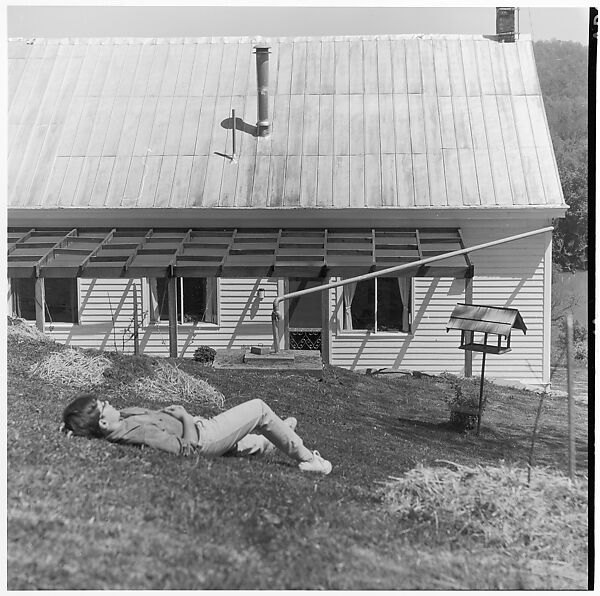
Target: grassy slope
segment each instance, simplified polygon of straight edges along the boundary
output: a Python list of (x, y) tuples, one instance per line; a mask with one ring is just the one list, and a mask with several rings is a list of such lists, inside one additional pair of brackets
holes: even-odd
[[(486, 411), (480, 437), (456, 433), (446, 426), (447, 413), (442, 400), (445, 387), (432, 378), (368, 377), (329, 367), (322, 381), (301, 375), (286, 376), (217, 371), (184, 360), (181, 367), (211, 383), (227, 396), (227, 407), (254, 397), (261, 397), (283, 416), (294, 415), (299, 419), (298, 431), (309, 447), (315, 447), (335, 465), (332, 475), (323, 478), (300, 473), (289, 460), (277, 453), (265, 460), (177, 458), (168, 454), (76, 438), (68, 440), (57, 431), (62, 409), (74, 390), (30, 378), (27, 369), (57, 345), (8, 337), (8, 588), (13, 589), (236, 589), (295, 589), (552, 588), (583, 586), (586, 554), (582, 552), (580, 568), (555, 571), (547, 563), (536, 563), (536, 569), (504, 552), (475, 549), (466, 536), (446, 534), (391, 515), (382, 504), (379, 483), (390, 475), (398, 476), (421, 462), (427, 465), (439, 458), (464, 464), (514, 462), (525, 465), (538, 398), (534, 393), (504, 388)], [(548, 397), (542, 420), (534, 463), (566, 470), (566, 405)], [(118, 381), (146, 368), (150, 359), (115, 356), (115, 370), (104, 389), (117, 407), (130, 404), (115, 390)], [(578, 469), (587, 471), (587, 408), (577, 405)]]

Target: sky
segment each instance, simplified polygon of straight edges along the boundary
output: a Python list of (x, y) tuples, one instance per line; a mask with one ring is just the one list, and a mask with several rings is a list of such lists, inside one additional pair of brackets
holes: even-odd
[[(447, 3), (443, 7), (427, 6), (418, 8), (399, 5), (373, 6), (376, 2), (368, 5), (308, 6), (260, 6), (241, 1), (238, 6), (170, 6), (148, 5), (124, 6), (106, 2), (96, 5), (71, 4), (66, 6), (28, 5), (17, 0), (6, 6), (8, 37), (140, 37), (258, 35), (271, 36), (419, 33), (449, 33), (490, 34), (495, 32), (495, 7), (481, 4), (470, 7)], [(589, 7), (572, 7), (565, 1), (562, 6), (542, 7), (521, 6), (519, 12), (519, 31), (532, 35), (534, 40), (557, 39), (588, 44)]]

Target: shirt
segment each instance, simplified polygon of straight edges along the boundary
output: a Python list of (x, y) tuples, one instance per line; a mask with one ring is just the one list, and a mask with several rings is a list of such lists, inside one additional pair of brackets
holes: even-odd
[(109, 433), (105, 438), (111, 442), (127, 444), (144, 445), (157, 449), (180, 455), (186, 456), (193, 452), (194, 448), (190, 441), (183, 438), (183, 423), (166, 412), (150, 410), (137, 407), (131, 407), (120, 411), (122, 422), (119, 428)]

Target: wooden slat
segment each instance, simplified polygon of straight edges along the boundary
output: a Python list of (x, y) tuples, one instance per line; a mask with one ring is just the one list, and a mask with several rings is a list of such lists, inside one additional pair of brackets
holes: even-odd
[(329, 207), (333, 206), (333, 158), (330, 153), (318, 156), (317, 169), (317, 181), (316, 204), (320, 207)]
[(413, 154), (422, 154), (426, 152), (425, 129), (424, 114), (423, 110), (422, 97), (420, 94), (409, 94), (408, 99), (409, 108), (410, 128), (411, 147)]
[(349, 149), (350, 155), (364, 155), (365, 150), (364, 135), (364, 101), (362, 95), (349, 95), (349, 102), (350, 130), (350, 140)]
[(335, 91), (335, 43), (332, 41), (321, 41), (321, 59), (320, 82), (320, 94), (333, 94)]
[(361, 40), (351, 40), (349, 46), (349, 90), (350, 94), (364, 94), (363, 53), (363, 44)]
[(456, 149), (443, 149), (442, 151), (444, 163), (445, 177), (447, 198), (449, 206), (463, 206), (463, 202), (462, 191), (460, 181), (460, 174), (458, 157), (458, 153)]
[(350, 95), (334, 95), (334, 154), (338, 156), (350, 154)]
[(291, 85), (290, 92), (292, 95), (297, 94), (304, 94), (306, 90), (306, 72), (307, 42), (295, 42), (293, 45), (291, 77)]
[(337, 208), (344, 207), (349, 205), (350, 189), (350, 160), (348, 154), (340, 155), (336, 154), (333, 161), (333, 193), (332, 198), (333, 202), (333, 206)]
[(365, 207), (365, 192), (364, 188), (365, 178), (364, 167), (365, 169), (364, 155), (350, 155), (350, 207)]
[(319, 154), (319, 125), (320, 121), (319, 108), (319, 95), (305, 95), (304, 106), (303, 131), (302, 144), (302, 154), (315, 156)]
[(350, 43), (347, 41), (335, 41), (334, 45), (335, 67), (335, 92), (336, 96), (342, 95), (346, 95), (350, 93)]
[(397, 194), (397, 205), (400, 207), (410, 207), (414, 206), (415, 195), (414, 186), (412, 158), (410, 154), (403, 153), (396, 155), (396, 172)]

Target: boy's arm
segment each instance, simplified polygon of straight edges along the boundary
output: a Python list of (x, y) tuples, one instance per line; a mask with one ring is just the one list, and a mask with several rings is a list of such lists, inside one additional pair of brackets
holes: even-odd
[(196, 447), (198, 443), (198, 432), (193, 417), (187, 412), (183, 406), (177, 405), (173, 405), (165, 408), (163, 410), (182, 422), (183, 428), (183, 440), (190, 443), (191, 447)]

